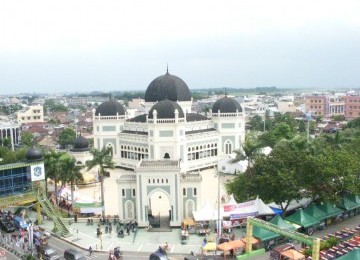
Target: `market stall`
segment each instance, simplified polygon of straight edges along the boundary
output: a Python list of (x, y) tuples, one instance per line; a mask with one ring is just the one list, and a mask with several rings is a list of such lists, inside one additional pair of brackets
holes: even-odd
[(298, 260), (305, 260), (305, 256), (294, 249), (289, 249), (280, 253), (281, 255), (281, 259)]
[(279, 235), (273, 232), (267, 230), (263, 228), (256, 226), (254, 226), (253, 229), (253, 236), (260, 240), (259, 243), (259, 247), (264, 248), (268, 248), (275, 244), (275, 239), (279, 237)]
[(287, 217), (285, 220), (287, 220), (298, 225), (302, 226), (303, 230), (302, 231), (309, 235), (312, 235), (315, 229), (316, 229), (320, 222), (316, 219), (306, 213), (305, 213), (303, 209), (299, 209), (293, 214)]
[(328, 216), (326, 220), (326, 225), (330, 225), (331, 223), (335, 221), (335, 222), (341, 219), (343, 212), (343, 210), (339, 209), (329, 202), (324, 202), (326, 203), (319, 204), (318, 207), (326, 213), (328, 214)]

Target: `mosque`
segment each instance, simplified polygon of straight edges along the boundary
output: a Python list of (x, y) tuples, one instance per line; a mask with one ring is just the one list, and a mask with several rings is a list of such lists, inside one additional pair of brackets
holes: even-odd
[(110, 100), (102, 103), (93, 111), (94, 143), (95, 148), (100, 149), (104, 146), (111, 148), (116, 169), (111, 172), (111, 176), (105, 179), (105, 206), (106, 214), (114, 214), (119, 215), (120, 219), (136, 219), (140, 226), (148, 226), (154, 218), (162, 216), (168, 217), (170, 226), (180, 226), (183, 219), (192, 216), (192, 212), (199, 209), (207, 198), (211, 198), (217, 192), (205, 183), (207, 178), (214, 179), (218, 161), (240, 147), (245, 138), (245, 115), (241, 106), (235, 99), (226, 96), (217, 100), (213, 105), (208, 117), (191, 111), (192, 103), (191, 93), (186, 83), (180, 78), (168, 72), (164, 75), (155, 78), (148, 86), (145, 93), (145, 113), (131, 119), (125, 107), (115, 100)]

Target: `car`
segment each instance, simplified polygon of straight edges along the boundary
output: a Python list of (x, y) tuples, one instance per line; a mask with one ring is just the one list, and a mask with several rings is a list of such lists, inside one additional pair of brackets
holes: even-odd
[(18, 216), (17, 215), (14, 219), (14, 223), (15, 227), (17, 227), (19, 229), (26, 229), (30, 226), (29, 225), (22, 217)]
[(15, 231), (15, 227), (9, 222), (3, 220), (1, 221), (0, 222), (0, 226), (2, 230), (8, 233), (14, 232)]
[(67, 260), (86, 260), (86, 257), (80, 252), (74, 249), (70, 248), (71, 249), (66, 249), (64, 252), (64, 258)]
[(56, 260), (61, 258), (61, 256), (57, 254), (56, 250), (50, 247), (46, 247), (43, 251), (43, 258), (41, 259), (46, 260)]

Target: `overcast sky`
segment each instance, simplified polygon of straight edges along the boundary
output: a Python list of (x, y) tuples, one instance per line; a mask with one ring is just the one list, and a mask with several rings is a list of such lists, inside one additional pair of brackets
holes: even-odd
[(165, 74), (168, 62), (169, 72), (182, 78), (191, 89), (211, 87), (256, 87), (260, 86), (329, 88), (340, 87), (351, 88), (360, 87), (360, 0), (353, 0), (304, 0), (300, 1), (254, 0), (223, 0), (219, 1), (205, 0), (128, 0), (101, 0), (95, 1), (87, 0), (35, 1), (0, 0), (0, 94), (28, 92), (45, 92), (49, 93), (130, 90), (145, 90), (151, 81), (158, 76)]

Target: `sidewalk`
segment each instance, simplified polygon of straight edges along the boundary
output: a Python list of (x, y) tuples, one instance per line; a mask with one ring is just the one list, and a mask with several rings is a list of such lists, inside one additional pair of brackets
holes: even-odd
[[(97, 224), (90, 226), (87, 225), (86, 220), (78, 220), (83, 222), (73, 223), (70, 225), (70, 229), (72, 236), (63, 239), (85, 250), (91, 246), (95, 250), (107, 252), (117, 246), (120, 246), (122, 250), (126, 251), (143, 252), (153, 252), (158, 249), (159, 245), (163, 245), (167, 242), (169, 245), (169, 253), (178, 254), (188, 254), (192, 251), (199, 254), (202, 241), (205, 237), (194, 234), (189, 237), (186, 245), (181, 245), (181, 232), (180, 228), (175, 228), (170, 232), (149, 232), (143, 228), (138, 229), (137, 233), (130, 232), (130, 235), (125, 234), (125, 238), (118, 238), (116, 232), (112, 232), (112, 234), (105, 234), (104, 226), (100, 226), (103, 233), (100, 240), (96, 235)], [(346, 227), (353, 228), (360, 224), (360, 215), (358, 215), (330, 227), (324, 230), (315, 232), (314, 236), (320, 238), (326, 234), (333, 233)], [(41, 226), (50, 232), (53, 227), (53, 221), (46, 220)], [(234, 232), (237, 238), (242, 237), (245, 231), (241, 229), (233, 229)], [(269, 256), (262, 256), (255, 259), (269, 259)]]

